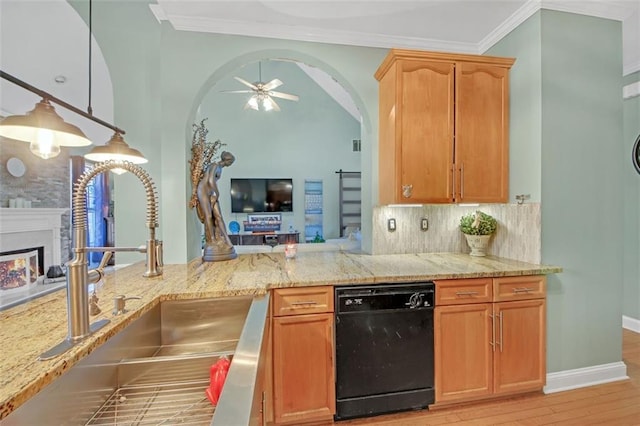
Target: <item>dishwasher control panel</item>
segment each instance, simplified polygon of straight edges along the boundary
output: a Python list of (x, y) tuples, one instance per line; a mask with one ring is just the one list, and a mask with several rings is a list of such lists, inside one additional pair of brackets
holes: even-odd
[(335, 293), (336, 311), (340, 313), (358, 312), (369, 311), (419, 309), (431, 309), (434, 307), (435, 295), (435, 285), (430, 282), (423, 282), (419, 283), (409, 283), (387, 284), (341, 287), (336, 287)]

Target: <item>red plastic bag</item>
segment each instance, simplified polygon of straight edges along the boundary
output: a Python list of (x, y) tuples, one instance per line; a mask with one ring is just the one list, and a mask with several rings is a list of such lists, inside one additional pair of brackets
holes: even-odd
[(207, 397), (213, 405), (217, 405), (231, 362), (226, 356), (223, 356), (214, 364), (210, 367), (210, 385), (205, 391)]

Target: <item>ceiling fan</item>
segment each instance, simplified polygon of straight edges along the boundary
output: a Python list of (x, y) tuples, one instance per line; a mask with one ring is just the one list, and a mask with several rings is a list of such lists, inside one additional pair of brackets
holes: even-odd
[(273, 98), (279, 98), (294, 101), (298, 101), (299, 97), (296, 95), (279, 92), (272, 90), (284, 84), (278, 79), (273, 79), (267, 83), (263, 83), (261, 75), (261, 63), (259, 63), (259, 82), (251, 83), (239, 77), (235, 76), (236, 80), (250, 88), (252, 90), (238, 90), (222, 91), (222, 93), (253, 93), (245, 105), (244, 109), (250, 109), (259, 110), (261, 106), (266, 111), (274, 110), (280, 112), (280, 108)]

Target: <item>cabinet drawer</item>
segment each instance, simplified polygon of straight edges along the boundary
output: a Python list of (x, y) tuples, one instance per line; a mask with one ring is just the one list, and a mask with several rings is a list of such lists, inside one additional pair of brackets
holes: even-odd
[(275, 288), (273, 302), (274, 309), (273, 316), (281, 316), (333, 312), (334, 308), (333, 297), (333, 287), (329, 286), (323, 286), (319, 287), (294, 288), (276, 289)]
[(546, 276), (519, 276), (517, 277), (508, 277), (494, 278), (494, 301), (507, 301), (545, 298), (546, 293)]
[(492, 278), (475, 278), (473, 279), (465, 279), (439, 280), (435, 281), (436, 287), (436, 306), (462, 304), (492, 302)]

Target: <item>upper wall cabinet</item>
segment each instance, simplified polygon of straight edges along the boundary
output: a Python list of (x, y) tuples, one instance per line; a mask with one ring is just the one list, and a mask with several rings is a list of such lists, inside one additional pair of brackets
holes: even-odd
[(379, 200), (381, 204), (404, 203), (508, 202), (508, 156), (509, 70), (515, 59), (484, 56), (392, 49), (375, 74), (379, 84)]

